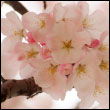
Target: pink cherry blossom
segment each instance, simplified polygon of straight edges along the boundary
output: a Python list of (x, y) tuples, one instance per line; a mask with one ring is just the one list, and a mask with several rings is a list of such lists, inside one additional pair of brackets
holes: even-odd
[(19, 18), (16, 14), (15, 12), (11, 12), (7, 13), (6, 17), (8, 18), (2, 18), (1, 23), (2, 21), (1, 26), (1, 30), (3, 34), (13, 39), (15, 38), (15, 40), (21, 41), (23, 37), (24, 39), (25, 37), (25, 31), (22, 26), (22, 23)]
[(8, 37), (6, 37), (3, 41), (1, 47), (1, 69), (2, 75), (6, 78), (11, 79), (9, 78), (14, 78), (17, 73), (18, 73), (20, 64), (16, 59), (15, 57), (11, 57), (13, 53), (15, 45), (17, 44), (18, 40), (15, 40), (15, 38), (11, 39)]
[(88, 43), (86, 44), (90, 43), (90, 37), (86, 34), (82, 32), (80, 32), (74, 31), (74, 26), (71, 26), (72, 22), (68, 22), (66, 23), (62, 22), (57, 24), (56, 25), (54, 31), (54, 32), (53, 36), (48, 37), (47, 44), (47, 45), (51, 51), (52, 52), (52, 56), (55, 61), (61, 64), (71, 63), (75, 63), (80, 59), (81, 55), (85, 54), (85, 53), (82, 48), (84, 45), (84, 44)]
[[(9, 12), (8, 14), (7, 12), (6, 18), (2, 18), (1, 23), (1, 30), (3, 34), (7, 36), (4, 40), (2, 44), (2, 58), (1, 56), (2, 60), (2, 74), (6, 76), (3, 76), (9, 79), (10, 78), (14, 78), (17, 73), (18, 73), (20, 65), (20, 62), (17, 61), (15, 57), (11, 57), (13, 56), (13, 52), (15, 47), (17, 43), (22, 41), (22, 39), (26, 37), (25, 34), (25, 32), (22, 26), (22, 23), (17, 15), (13, 12)], [(15, 67), (13, 66), (16, 65)]]
[(32, 72), (33, 73), (36, 71), (35, 68), (32, 67), (31, 64), (33, 60), (37, 60), (36, 61), (41, 59), (40, 54), (40, 46), (38, 45), (23, 43), (18, 43), (15, 48), (14, 51), (13, 57), (14, 56), (15, 56), (17, 61), (21, 62), (20, 69), (20, 74), (22, 77), (23, 75), (25, 79), (26, 76), (26, 78), (30, 76), (33, 76)]
[(60, 3), (56, 4), (53, 11), (53, 15), (55, 19), (56, 23), (58, 23), (62, 21), (64, 22), (68, 21), (72, 21), (74, 23), (70, 25), (74, 25), (75, 26), (74, 30), (75, 28), (78, 32), (79, 31), (80, 27), (81, 14), (79, 8), (78, 9), (75, 3), (74, 3), (70, 5), (70, 4), (66, 6), (67, 5), (63, 6), (61, 5), (63, 4)]
[(106, 19), (103, 12), (100, 10), (98, 10), (94, 11), (90, 16), (89, 13), (89, 6), (87, 2), (79, 2), (77, 5), (81, 11), (82, 15), (82, 25), (83, 31), (85, 31), (89, 33), (93, 38), (99, 38), (100, 34), (106, 30), (108, 28), (104, 28), (106, 27)]
[(51, 29), (52, 31), (52, 28), (54, 21), (51, 15), (52, 14), (45, 14), (47, 13), (40, 14), (36, 15), (38, 14), (31, 12), (27, 12), (29, 13), (24, 14), (22, 18), (23, 22), (22, 20), (24, 28), (31, 32), (35, 40), (40, 42), (44, 42), (45, 40), (46, 35)]
[(46, 1), (47, 4), (47, 8), (43, 11), (46, 12), (51, 12), (55, 6), (56, 4), (60, 3), (64, 6), (68, 5), (66, 4), (74, 3), (74, 1), (68, 1), (70, 2), (66, 1)]
[(32, 65), (33, 65), (33, 67), (37, 68), (37, 70), (35, 74), (34, 72), (34, 76), (36, 84), (37, 84), (41, 87), (43, 88), (44, 92), (48, 93), (49, 94), (55, 99), (59, 99), (59, 98), (63, 99), (65, 95), (66, 91), (66, 81), (67, 81), (66, 77), (61, 75), (58, 71), (58, 68), (59, 64), (55, 62), (54, 61), (49, 59), (49, 60), (42, 61), (38, 62), (39, 61), (34, 61)]
[(107, 1), (103, 1), (105, 2), (100, 3), (97, 7), (104, 12), (104, 14), (106, 17), (107, 24), (108, 30), (109, 28), (109, 2)]
[(79, 98), (81, 98), (80, 108), (89, 108), (94, 102), (96, 100), (105, 107), (108, 107), (107, 103), (104, 103), (102, 99), (106, 99), (108, 103), (108, 96), (109, 80), (109, 73), (108, 75), (109, 69), (109, 53), (107, 48), (105, 49), (103, 53), (102, 52), (98, 52), (100, 47), (99, 46), (98, 50), (91, 50), (86, 57), (87, 58), (83, 58), (79, 63), (76, 63), (75, 67), (74, 65), (73, 73), (69, 76), (68, 81), (69, 86), (68, 84), (69, 89), (73, 87), (74, 86), (78, 93)]

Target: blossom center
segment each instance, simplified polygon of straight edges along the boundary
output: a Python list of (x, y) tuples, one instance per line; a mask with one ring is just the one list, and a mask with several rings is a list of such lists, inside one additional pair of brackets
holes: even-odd
[(44, 20), (41, 20), (41, 28), (45, 28), (46, 26), (46, 24)]
[(50, 64), (49, 71), (51, 74), (55, 74), (57, 71), (58, 65), (56, 65)]
[(108, 45), (101, 44), (99, 48), (97, 48), (101, 51), (103, 51), (107, 50), (107, 47)]
[(86, 18), (85, 18), (82, 23), (84, 28), (88, 27), (88, 23)]
[(34, 51), (33, 47), (30, 51), (27, 51), (27, 57), (28, 59), (33, 58), (37, 57), (35, 56), (39, 54), (39, 52), (38, 51)]
[(82, 22), (83, 28), (88, 28), (92, 27), (92, 24), (89, 24), (87, 18), (85, 18), (85, 20), (84, 18)]
[(23, 29), (19, 31), (15, 31), (14, 35), (17, 36), (25, 37), (24, 30)]
[(104, 89), (98, 86), (96, 86), (94, 93), (94, 97), (95, 97), (99, 94), (103, 94), (104, 93)]
[(73, 47), (72, 44), (72, 40), (68, 41), (64, 42), (63, 40), (63, 47), (62, 48), (67, 50), (69, 53), (70, 49), (74, 48)]
[(81, 74), (86, 75), (86, 65), (84, 65), (78, 64), (80, 65), (76, 68), (78, 76), (81, 76)]
[(106, 71), (105, 70), (109, 71), (109, 62), (102, 60), (100, 65), (99, 66), (102, 71)]

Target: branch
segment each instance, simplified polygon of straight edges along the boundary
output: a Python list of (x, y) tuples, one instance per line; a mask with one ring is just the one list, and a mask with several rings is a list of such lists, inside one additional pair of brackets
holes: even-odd
[(45, 10), (47, 7), (47, 5), (46, 1), (43, 1), (44, 7)]
[(42, 88), (35, 84), (34, 78), (28, 78), (30, 79), (18, 80), (8, 80), (4, 83), (1, 85), (1, 102), (3, 102), (7, 100), (8, 99), (18, 96), (28, 96), (28, 98), (30, 98), (34, 96), (33, 94), (35, 94), (35, 95), (42, 92)]
[(17, 1), (5, 1), (5, 3), (9, 5), (16, 11), (22, 15), (26, 13), (27, 12), (29, 11), (19, 2)]

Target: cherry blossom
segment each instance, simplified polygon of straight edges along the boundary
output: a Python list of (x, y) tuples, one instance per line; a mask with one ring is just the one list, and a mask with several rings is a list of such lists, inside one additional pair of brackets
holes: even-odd
[(82, 48), (84, 45), (84, 44), (88, 43), (86, 44), (90, 43), (90, 39), (88, 35), (84, 33), (81, 32), (77, 33), (77, 31), (74, 31), (74, 26), (70, 26), (71, 23), (72, 25), (72, 22), (68, 22), (66, 23), (62, 22), (57, 24), (56, 25), (54, 31), (54, 32), (53, 36), (48, 37), (47, 44), (47, 45), (51, 51), (52, 52), (52, 56), (55, 61), (61, 64), (71, 63), (75, 63), (80, 59), (81, 55), (85, 54), (85, 53)]
[(14, 78), (17, 73), (19, 70), (20, 63), (18, 62), (17, 61), (15, 57), (12, 57), (12, 54), (14, 50), (14, 48), (18, 41), (18, 38), (16, 41), (15, 38), (13, 39), (8, 38), (10, 37), (6, 37), (3, 41), (1, 47), (1, 67), (2, 75), (7, 78), (10, 79), (10, 78)]
[(36, 71), (35, 68), (32, 67), (31, 64), (33, 60), (37, 60), (36, 61), (41, 59), (40, 54), (40, 46), (38, 45), (23, 43), (18, 43), (15, 48), (14, 51), (13, 55), (15, 56), (17, 61), (20, 62), (21, 62), (20, 69), (20, 75), (25, 77), (22, 78), (26, 78), (30, 76), (34, 76), (33, 75), (32, 73)]
[[(90, 45), (93, 46), (91, 50), (89, 50), (88, 54), (85, 58), (81, 60), (77, 63), (76, 64), (73, 69), (73, 74), (70, 75), (68, 81), (69, 86), (68, 84), (69, 89), (70, 89), (74, 86), (78, 93), (79, 98), (81, 98), (82, 102), (81, 100), (80, 107), (83, 108), (89, 108), (94, 102), (96, 100), (102, 105), (104, 106), (102, 107), (108, 108), (108, 103), (107, 103), (109, 99), (108, 100), (109, 84), (109, 51), (108, 47), (103, 44), (102, 42), (98, 41), (98, 43), (99, 45), (95, 45), (95, 47), (94, 49), (94, 45)], [(105, 99), (107, 101), (106, 103), (101, 99)], [(86, 91), (83, 90), (86, 88)], [(93, 44), (93, 43), (94, 42), (90, 43)], [(92, 85), (91, 86), (91, 87), (88, 86)], [(103, 37), (105, 36), (100, 36)], [(96, 44), (96, 42), (94, 43)], [(90, 89), (87, 89), (88, 88)]]
[(1, 23), (2, 21), (1, 26), (1, 30), (3, 34), (9, 37), (11, 38), (9, 39), (16, 39), (14, 40), (18, 39), (18, 41), (21, 41), (23, 37), (24, 39), (25, 37), (25, 30), (23, 28), (22, 23), (19, 18), (16, 14), (15, 12), (10, 12), (6, 14), (6, 17), (8, 18), (2, 18)]
[(108, 15), (109, 11), (109, 2), (107, 1), (103, 1), (105, 2), (100, 3), (98, 6), (99, 9), (103, 11), (105, 16), (106, 16), (107, 26), (109, 30), (109, 13)]
[(88, 32), (91, 36), (95, 38), (100, 38), (97, 36), (101, 36), (99, 35), (106, 30), (108, 29), (104, 27), (108, 27), (106, 25), (106, 19), (103, 12), (100, 10), (98, 10), (94, 11), (90, 16), (89, 13), (89, 6), (87, 2), (79, 2), (77, 5), (81, 11), (82, 15), (82, 21), (81, 19), (82, 23), (82, 30)]
[[(17, 61), (15, 57), (11, 57), (15, 47), (17, 43), (22, 41), (22, 39), (26, 37), (25, 34), (25, 32), (22, 26), (22, 23), (18, 17), (14, 12), (10, 12), (5, 16), (8, 18), (2, 18), (1, 23), (1, 30), (3, 34), (7, 36), (4, 40), (2, 44), (2, 52), (1, 57), (2, 55), (1, 59), (2, 57), (2, 74), (4, 74), (6, 78), (11, 78), (12, 76), (12, 78), (17, 74), (19, 67), (20, 64)], [(13, 69), (13, 65), (16, 65), (15, 69), (14, 67)]]
[(66, 22), (67, 21), (71, 21), (74, 23), (70, 25), (74, 25), (75, 26), (74, 30), (75, 28), (78, 32), (80, 29), (80, 22), (78, 22), (82, 19), (80, 19), (81, 17), (81, 13), (79, 9), (79, 7), (78, 9), (75, 3), (74, 3), (70, 5), (71, 4), (63, 6), (61, 5), (63, 4), (60, 3), (56, 4), (53, 11), (53, 15), (57, 24), (58, 23), (61, 21)]
[(33, 67), (35, 67), (37, 70), (35, 74), (34, 72), (34, 76), (36, 84), (37, 84), (41, 87), (43, 88), (44, 92), (48, 93), (49, 94), (55, 99), (60, 99), (58, 98), (64, 99), (64, 97), (66, 93), (66, 81), (67, 81), (66, 77), (60, 74), (58, 70), (58, 68), (59, 64), (50, 59), (49, 60), (41, 61), (35, 61), (32, 63)]
[(22, 18), (23, 22), (23, 24), (24, 28), (28, 30), (28, 31), (32, 33), (32, 35), (36, 41), (43, 42), (45, 41), (46, 35), (51, 29), (52, 31), (53, 22), (54, 22), (52, 18), (51, 14), (45, 14), (47, 13), (40, 14), (36, 15), (38, 14), (31, 12), (27, 12), (29, 13), (24, 14)]

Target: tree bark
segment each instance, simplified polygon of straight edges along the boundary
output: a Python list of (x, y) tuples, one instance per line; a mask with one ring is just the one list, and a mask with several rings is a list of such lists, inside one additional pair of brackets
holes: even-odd
[(7, 100), (8, 99), (18, 96), (28, 96), (28, 98), (31, 98), (35, 93), (35, 95), (42, 92), (42, 88), (35, 84), (34, 78), (32, 76), (32, 78), (21, 80), (8, 80), (4, 83), (1, 85), (1, 102), (3, 102)]
[(16, 11), (22, 15), (28, 12), (28, 11), (20, 2), (16, 1), (4, 1), (5, 3), (9, 5)]

